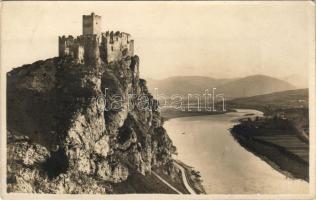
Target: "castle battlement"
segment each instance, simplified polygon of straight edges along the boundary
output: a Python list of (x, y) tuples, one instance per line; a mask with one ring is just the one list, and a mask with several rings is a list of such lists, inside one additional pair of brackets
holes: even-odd
[(79, 36), (75, 37), (71, 36), (59, 36), (59, 56), (70, 56), (74, 58), (78, 63), (89, 64), (97, 64), (101, 62), (105, 62), (107, 63), (119, 60), (125, 57), (132, 56), (134, 55), (134, 42), (132, 39), (130, 34), (122, 32), (117, 31), (115, 32), (111, 31), (101, 32), (101, 17), (93, 13), (90, 15), (83, 15), (83, 34)]

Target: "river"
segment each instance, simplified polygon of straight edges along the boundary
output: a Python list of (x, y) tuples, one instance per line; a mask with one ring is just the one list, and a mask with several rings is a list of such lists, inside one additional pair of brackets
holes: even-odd
[(164, 126), (177, 149), (178, 155), (174, 157), (178, 159), (200, 171), (205, 189), (208, 194), (255, 194), (259, 193), (264, 194), (297, 194), (308, 193), (309, 186), (307, 182), (300, 180), (287, 178), (286, 176), (275, 170), (268, 164), (253, 154), (249, 152), (239, 145), (230, 134), (229, 130), (236, 123), (238, 119), (247, 114), (262, 115), (260, 111), (240, 109), (235, 112), (217, 115), (212, 115), (176, 118), (167, 121)]

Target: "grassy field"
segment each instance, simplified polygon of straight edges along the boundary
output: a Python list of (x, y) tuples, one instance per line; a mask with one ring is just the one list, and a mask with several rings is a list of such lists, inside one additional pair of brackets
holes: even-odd
[(287, 150), (288, 152), (293, 154), (300, 158), (307, 163), (309, 162), (309, 146), (308, 144), (304, 142), (295, 135), (291, 134), (277, 134), (273, 135), (269, 135), (257, 136), (252, 137), (258, 141), (262, 141), (264, 142), (273, 144), (283, 148)]
[(250, 136), (241, 130), (236, 130), (235, 126), (232, 131), (232, 134), (237, 141), (246, 149), (253, 153), (272, 166), (276, 170), (284, 174), (288, 177), (293, 178), (297, 178), (309, 181), (309, 175), (308, 152), (308, 146), (297, 138), (295, 135), (279, 134), (268, 136)]

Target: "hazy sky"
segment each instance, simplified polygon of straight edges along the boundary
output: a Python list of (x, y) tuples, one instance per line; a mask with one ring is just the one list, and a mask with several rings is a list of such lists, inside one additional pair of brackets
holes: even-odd
[(276, 77), (290, 77), (303, 79), (307, 77), (309, 65), (313, 65), (314, 35), (314, 7), (312, 2), (303, 2), (294, 1), (290, 2), (152, 2), (3, 2), (2, 22), (2, 67), (8, 70), (15, 67), (42, 59), (58, 56), (58, 35), (82, 35), (82, 15), (94, 12), (102, 17), (103, 30), (118, 30), (131, 33), (135, 41), (135, 53), (139, 55), (141, 63), (140, 68), (141, 76), (159, 79), (176, 75), (200, 75), (224, 78), (239, 77), (254, 74), (264, 74)]

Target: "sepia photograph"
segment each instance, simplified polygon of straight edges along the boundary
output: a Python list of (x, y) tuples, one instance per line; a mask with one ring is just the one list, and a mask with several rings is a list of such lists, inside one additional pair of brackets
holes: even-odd
[(93, 1), (2, 1), (1, 6), (1, 153), (1, 196), (5, 199), (79, 198), (162, 199), (254, 199), (315, 199), (315, 76), (315, 2), (309, 1)]

